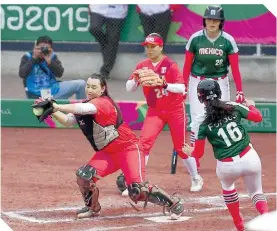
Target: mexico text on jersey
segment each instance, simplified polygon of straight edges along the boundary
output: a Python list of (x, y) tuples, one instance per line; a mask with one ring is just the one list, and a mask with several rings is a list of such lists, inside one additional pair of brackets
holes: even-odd
[(228, 59), (228, 55), (233, 54), (238, 52), (238, 48), (236, 43), (233, 37), (227, 33), (222, 30), (217, 37), (213, 39), (207, 37), (205, 30), (201, 30), (193, 34), (189, 40), (186, 46), (186, 50), (190, 51), (190, 52), (194, 53), (195, 57), (193, 62), (191, 71), (192, 75), (199, 76), (204, 76), (208, 78), (212, 78), (221, 77), (227, 74), (228, 72), (229, 63)]

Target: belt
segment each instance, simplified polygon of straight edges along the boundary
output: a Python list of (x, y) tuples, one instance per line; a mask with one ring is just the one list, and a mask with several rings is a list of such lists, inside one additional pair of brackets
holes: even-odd
[[(252, 147), (248, 145), (239, 155), (241, 157), (243, 157), (251, 148)], [(227, 157), (227, 158), (219, 160), (219, 161), (224, 162), (233, 162), (233, 158), (231, 157)]]
[(202, 80), (205, 79), (209, 79), (218, 80), (225, 79), (227, 76), (227, 74), (221, 77), (209, 78), (208, 78), (204, 76), (198, 76), (191, 74), (192, 77)]

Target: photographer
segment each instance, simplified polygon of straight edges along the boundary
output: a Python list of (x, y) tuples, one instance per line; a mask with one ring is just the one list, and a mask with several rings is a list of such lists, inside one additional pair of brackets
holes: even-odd
[(86, 83), (84, 80), (75, 80), (59, 82), (55, 78), (63, 76), (64, 69), (60, 61), (57, 56), (52, 47), (52, 39), (48, 36), (42, 36), (37, 39), (34, 48), (32, 52), (27, 52), (21, 59), (19, 70), (19, 75), (23, 80), (24, 85), (27, 98), (34, 99), (41, 97), (46, 98), (52, 96), (56, 99), (67, 99), (76, 93), (76, 99), (82, 99), (86, 98), (84, 90)]

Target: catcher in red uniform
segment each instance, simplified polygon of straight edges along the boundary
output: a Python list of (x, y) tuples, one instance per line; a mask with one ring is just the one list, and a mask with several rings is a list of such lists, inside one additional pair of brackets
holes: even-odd
[(135, 69), (126, 84), (126, 88), (128, 92), (134, 91), (140, 86), (141, 86), (148, 105), (148, 109), (142, 129), (139, 143), (145, 155), (145, 163), (147, 164), (150, 151), (157, 137), (167, 123), (168, 124), (175, 150), (181, 158), (184, 165), (187, 169), (191, 177), (192, 184), (190, 190), (191, 192), (201, 191), (203, 184), (203, 180), (198, 173), (195, 159), (187, 156), (182, 150), (184, 144), (186, 128), (185, 105), (184, 101), (186, 95), (186, 91), (182, 75), (176, 62), (163, 54), (163, 39), (158, 33), (153, 33), (148, 35), (142, 45), (145, 47), (148, 58), (138, 63)]
[(43, 107), (44, 113), (37, 118), (41, 121), (51, 114), (57, 120), (65, 126), (71, 126), (77, 123), (84, 135), (96, 152), (87, 164), (80, 167), (76, 172), (77, 178), (77, 183), (85, 203), (85, 207), (77, 212), (77, 218), (85, 218), (99, 215), (101, 208), (100, 204), (98, 200), (99, 194), (99, 190), (96, 184), (98, 180), (121, 169), (125, 176), (130, 198), (136, 203), (140, 201), (149, 202), (165, 207), (172, 219), (178, 219), (184, 210), (184, 207), (179, 198), (175, 196), (170, 196), (164, 191), (157, 186), (153, 186), (145, 181), (145, 169), (144, 156), (140, 150), (137, 137), (123, 120), (119, 109), (109, 95), (105, 79), (100, 74), (93, 74), (88, 79), (86, 87), (86, 91), (87, 99), (82, 102), (60, 105), (51, 100), (45, 100), (42, 102), (37, 102), (33, 107)]

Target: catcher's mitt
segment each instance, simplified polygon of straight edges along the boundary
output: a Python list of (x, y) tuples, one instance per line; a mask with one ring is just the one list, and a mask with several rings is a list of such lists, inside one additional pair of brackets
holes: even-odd
[(41, 110), (41, 113), (37, 114), (36, 115), (36, 116), (39, 121), (40, 122), (44, 121), (48, 116), (52, 114), (54, 109), (53, 104), (54, 101), (56, 104), (56, 101), (52, 99), (46, 99), (44, 100), (36, 100), (34, 104), (32, 106), (33, 109)]
[(158, 86), (162, 86), (162, 87), (166, 85), (166, 81), (165, 81), (164, 77), (161, 77), (151, 69), (140, 69), (136, 71), (136, 72), (138, 76), (138, 80), (141, 86), (148, 86), (153, 87)]

